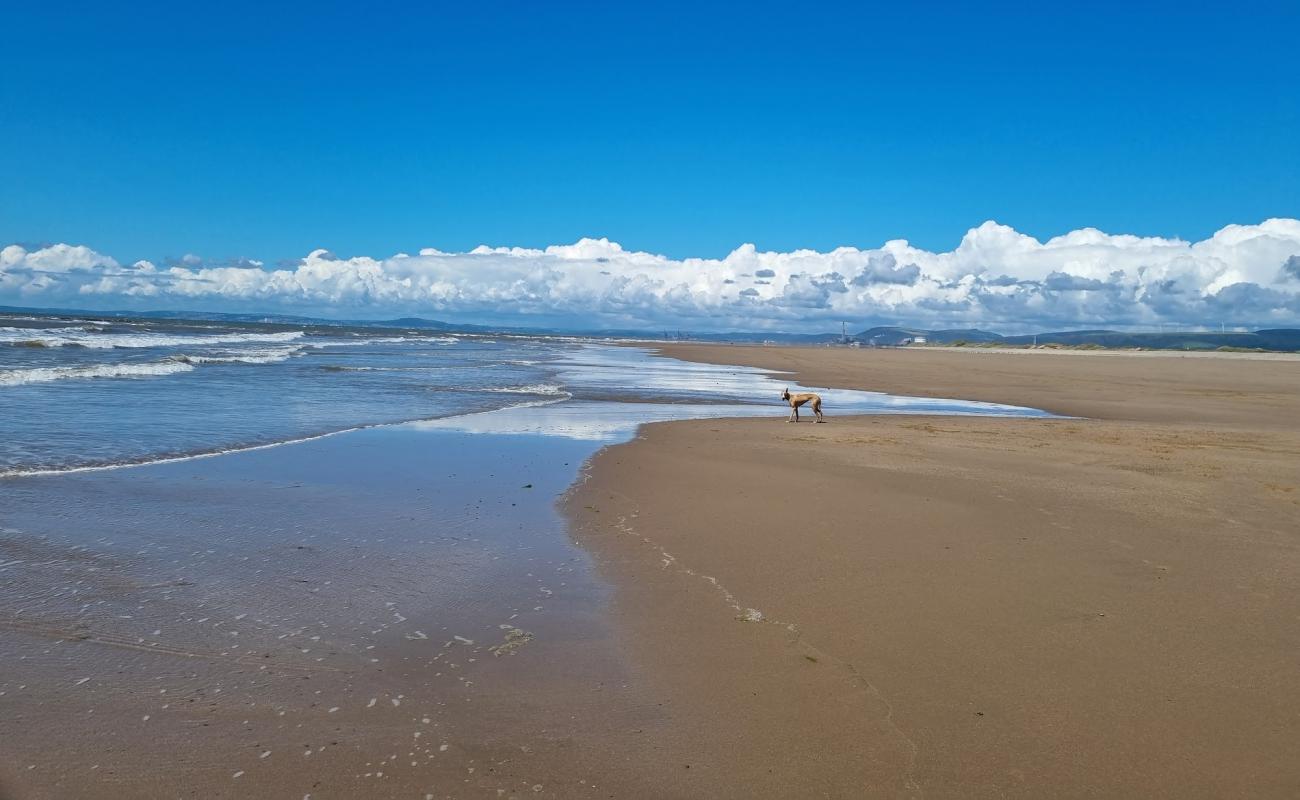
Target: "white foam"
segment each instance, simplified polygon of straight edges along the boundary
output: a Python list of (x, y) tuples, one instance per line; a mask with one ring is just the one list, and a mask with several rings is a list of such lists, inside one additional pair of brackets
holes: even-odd
[(230, 333), (209, 335), (137, 333), (115, 334), (102, 334), (83, 327), (43, 329), (9, 328), (0, 329), (0, 342), (6, 343), (27, 342), (37, 342), (48, 347), (77, 346), (97, 349), (166, 347), (253, 343), (268, 343), (293, 341), (306, 335), (301, 331), (291, 331), (276, 333)]
[[(416, 428), (432, 420), (408, 420), (404, 421), (361, 425), (322, 433), (266, 443), (222, 448), (201, 452), (148, 458), (137, 461), (34, 469), (20, 467), (0, 470), (0, 479), (7, 478), (31, 477), (124, 469), (181, 462), (245, 452), (259, 451), (283, 446), (299, 444), (363, 430), (408, 426)], [(536, 407), (566, 402), (568, 397), (558, 397), (544, 400), (525, 401), (507, 406), (500, 410)], [(482, 411), (473, 414), (457, 416), (474, 416)]]
[(107, 364), (88, 366), (50, 367), (6, 370), (0, 371), (0, 385), (19, 385), (69, 379), (115, 378), (160, 376), (190, 371), (195, 368), (192, 364), (171, 360), (163, 362), (116, 364)]
[(551, 396), (572, 396), (563, 387), (551, 384), (531, 384), (519, 386), (485, 388), (481, 391), (492, 393), (523, 394)]
[(173, 358), (181, 363), (196, 364), (242, 363), (247, 364), (267, 364), (281, 362), (301, 353), (305, 346), (301, 345), (278, 349), (259, 349), (242, 352), (238, 351), (229, 353), (212, 355), (178, 355)]
[(313, 342), (310, 346), (316, 349), (331, 347), (360, 346), (375, 344), (421, 343), (442, 344), (447, 345), (459, 343), (459, 339), (452, 337), (428, 337), (417, 336), (413, 337), (379, 337), (342, 341)]

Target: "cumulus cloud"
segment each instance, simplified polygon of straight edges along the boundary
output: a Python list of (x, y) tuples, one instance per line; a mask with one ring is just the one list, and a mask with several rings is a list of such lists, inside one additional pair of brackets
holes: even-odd
[(1286, 326), (1300, 324), (1300, 220), (1271, 219), (1257, 225), (1229, 225), (1202, 241), (1110, 234), (1088, 227), (1043, 242), (991, 221), (970, 230), (951, 252), (929, 252), (897, 239), (872, 250), (844, 247), (829, 251), (762, 252), (746, 243), (720, 259), (676, 259), (627, 249), (604, 238), (538, 249), (481, 246), (460, 254), (428, 249), (381, 258), (362, 256), (341, 258), (322, 248), (297, 261), (272, 267), (253, 261), (212, 264), (190, 255), (158, 266), (145, 260), (126, 265), (86, 247), (60, 244), (30, 250), (15, 244), (0, 250), (0, 304), (92, 308), (180, 308), (297, 313), (339, 317), (421, 316), (524, 325), (722, 329), (826, 330), (828, 325), (896, 323), (937, 326), (977, 325), (1005, 330), (1075, 326), (1137, 326), (1161, 324)]
[(1282, 270), (1278, 278), (1279, 281), (1300, 281), (1300, 256), (1294, 255), (1288, 258), (1282, 265)]

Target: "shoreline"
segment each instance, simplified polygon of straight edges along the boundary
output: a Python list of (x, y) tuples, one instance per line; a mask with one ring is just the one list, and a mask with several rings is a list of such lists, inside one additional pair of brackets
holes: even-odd
[[(1229, 354), (1222, 358), (1190, 359), (1177, 355), (1111, 354), (1105, 358), (1082, 358), (1054, 352), (1036, 352), (1033, 358), (1022, 358), (1023, 352), (980, 352), (959, 348), (921, 350), (669, 344), (656, 346), (655, 352), (680, 360), (722, 362), (784, 373), (806, 386), (829, 386), (923, 397), (939, 397), (1033, 407), (1061, 415), (1111, 422), (1185, 422), (1285, 429), (1300, 426), (1300, 405), (1295, 402), (1300, 359), (1285, 359), (1266, 364)], [(1164, 360), (1164, 369), (1158, 371), (1152, 360)]]
[[(207, 791), (309, 792), (316, 799), (361, 792), (461, 797), (496, 788), (511, 796), (786, 797), (919, 796), (1068, 793), (1029, 769), (1014, 786), (1002, 775), (960, 773), (966, 760), (934, 761), (949, 730), (972, 733), (923, 703), (934, 690), (897, 683), (929, 636), (960, 638), (911, 606), (942, 603), (943, 591), (909, 595), (938, 563), (919, 544), (962, 550), (974, 544), (901, 536), (921, 505), (963, 506), (964, 520), (983, 515), (977, 483), (936, 456), (1007, 468), (1007, 456), (1075, 442), (1086, 448), (1064, 467), (1031, 460), (1027, 481), (1068, 468), (1098, 479), (1096, 420), (909, 415), (830, 418), (833, 424), (790, 428), (780, 407), (747, 409), (764, 416), (717, 418), (675, 403), (627, 404), (602, 423), (596, 403), (573, 402), (366, 428), (295, 444), (81, 475), (17, 476), (5, 484), (24, 511), (7, 513), (0, 545), (29, 549), (0, 563), (11, 579), (24, 561), (62, 566), (1, 612), (13, 622), (51, 602), (76, 625), (0, 625), (22, 668), (0, 681), (0, 703), (26, 743), (0, 763), (0, 795), (23, 786), (33, 798), (109, 785), (144, 796), (172, 796), (180, 777)], [(874, 390), (882, 377), (904, 386), (913, 376), (897, 365), (865, 375), (829, 354), (827, 363), (795, 351), (805, 381)], [(158, 740), (205, 748), (177, 771), (152, 776), (139, 770)], [(109, 748), (39, 732), (38, 720), (91, 736), (144, 716)], [(1169, 431), (1124, 421), (1107, 435), (1147, 437), (1156, 450), (1170, 448)], [(419, 475), (444, 469), (460, 475), (433, 506)], [(863, 551), (861, 520), (889, 524), (882, 552)], [(59, 607), (84, 590), (121, 617)], [(542, 537), (532, 544), (490, 521), (489, 507)], [(550, 581), (516, 558), (536, 545), (546, 548)], [(101, 522), (97, 538), (58, 527), (68, 514)], [(172, 564), (161, 558), (169, 542), (146, 534), (170, 528), (182, 533)], [(220, 613), (215, 631), (174, 631), (175, 620), (201, 621)], [(1227, 444), (1251, 454), (1265, 444), (1237, 430)], [(458, 682), (435, 690), (428, 675), (446, 663)], [(932, 396), (955, 383), (951, 370), (932, 371)], [(327, 741), (335, 765), (323, 771), (309, 759)], [(1293, 467), (1294, 437), (1267, 463)], [(450, 602), (444, 584), (466, 587), (479, 600)], [(1000, 537), (981, 530), (981, 548), (1007, 549)], [(229, 661), (230, 642), (258, 650)], [(144, 670), (153, 684), (111, 677)], [(1015, 528), (1020, 515), (1003, 509), (999, 521)], [(547, 613), (524, 625), (532, 601)], [(1037, 486), (1036, 502), (1049, 503), (1052, 487)], [(725, 366), (738, 347), (712, 354)], [(386, 665), (372, 673), (368, 649)], [(326, 595), (354, 598), (335, 609)], [(613, 442), (640, 423), (632, 442)], [(506, 440), (534, 443), (500, 451)], [(1248, 457), (1239, 473), (1259, 473)], [(1009, 498), (1025, 487), (999, 486)], [(981, 750), (981, 763), (1004, 753)]]
[[(296, 444), (126, 470), (19, 478), (8, 482), (0, 548), (0, 633), (10, 664), (0, 682), (0, 797), (56, 797), (118, 794), (136, 797), (213, 796), (465, 796), (505, 789), (516, 795), (566, 796), (608, 785), (633, 791), (642, 779), (629, 769), (603, 771), (570, 743), (581, 734), (565, 709), (572, 709), (603, 734), (642, 707), (636, 696), (607, 697), (602, 688), (625, 680), (600, 611), (607, 589), (590, 574), (585, 555), (568, 544), (551, 498), (567, 488), (590, 444), (525, 435), (485, 437), (468, 431), (408, 426), (370, 428)], [(153, 768), (160, 745), (177, 753), (168, 770)], [(594, 700), (605, 699), (609, 713), (593, 712)]]
[(972, 417), (837, 417), (828, 406), (829, 424), (791, 428), (782, 418), (672, 422), (646, 426), (636, 440), (600, 451), (566, 506), (577, 537), (614, 589), (613, 610), (622, 646), (657, 691), (671, 698), (669, 728), (696, 754), (691, 787), (697, 797), (727, 786), (720, 796), (1063, 797), (1289, 797), (1300, 788), (1300, 770), (1290, 756), (1300, 735), (1300, 694), (1290, 679), (1300, 643), (1291, 621), (1300, 615), (1300, 555), (1293, 524), (1300, 511), (1300, 367), (1227, 359), (1170, 359), (1155, 370), (1150, 359), (1019, 358), (1015, 355), (768, 347), (672, 345), (657, 348), (670, 357), (785, 371), (802, 384), (965, 398), (1043, 408), (1083, 419), (1003, 420)]
[[(665, 419), (766, 415), (771, 407), (724, 404), (721, 398), (777, 390), (759, 371), (703, 368), (666, 360), (638, 372), (644, 402), (585, 400), (530, 402), (428, 420), (369, 426), (300, 440), (130, 465), (7, 477), (0, 530), (0, 638), (11, 662), (0, 684), (0, 796), (55, 797), (102, 793), (168, 797), (186, 793), (331, 797), (406, 795), (469, 796), (724, 796), (726, 775), (679, 774), (693, 758), (664, 719), (665, 697), (616, 644), (607, 611), (609, 591), (556, 507), (582, 477), (581, 465), (607, 443), (632, 438), (640, 424)], [(836, 397), (859, 406), (963, 410), (961, 404), (841, 393)], [(594, 385), (625, 381), (624, 354), (612, 351)], [(159, 771), (150, 767), (159, 743), (177, 751), (175, 768)], [(711, 405), (681, 401), (717, 396)]]
[(1039, 346), (1035, 347), (1001, 347), (933, 345), (922, 345), (905, 348), (909, 351), (922, 352), (929, 351), (944, 352), (989, 353), (1040, 355), (1062, 355), (1151, 358), (1214, 358), (1265, 361), (1300, 361), (1300, 353), (1283, 351), (1257, 351), (1175, 350), (1112, 348), (1086, 348)]

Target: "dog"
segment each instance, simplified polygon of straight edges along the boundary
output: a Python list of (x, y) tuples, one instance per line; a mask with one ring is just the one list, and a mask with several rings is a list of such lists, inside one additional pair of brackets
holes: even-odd
[(799, 422), (799, 408), (806, 403), (810, 403), (818, 424), (825, 421), (821, 409), (821, 399), (819, 395), (814, 393), (805, 393), (791, 394), (787, 387), (782, 394), (782, 399), (790, 405), (792, 410), (787, 422)]

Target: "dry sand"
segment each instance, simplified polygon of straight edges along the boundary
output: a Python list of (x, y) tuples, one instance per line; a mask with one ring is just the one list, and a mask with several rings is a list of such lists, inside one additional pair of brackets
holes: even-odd
[(1089, 419), (1033, 420), (937, 417), (838, 418), (828, 407), (829, 425), (787, 425), (778, 406), (770, 419), (680, 422), (649, 426), (637, 441), (600, 452), (568, 504), (577, 536), (615, 586), (614, 612), (637, 677), (663, 698), (663, 717), (647, 730), (644, 756), (660, 770), (662, 796), (797, 797), (1297, 797), (1300, 786), (1300, 361), (1221, 358), (1117, 357), (948, 351), (885, 351), (680, 345), (662, 348), (674, 358), (794, 371), (799, 383), (1026, 405)]

